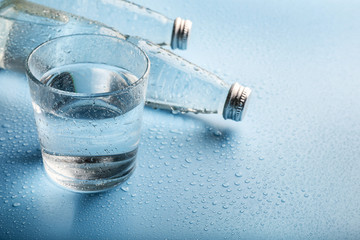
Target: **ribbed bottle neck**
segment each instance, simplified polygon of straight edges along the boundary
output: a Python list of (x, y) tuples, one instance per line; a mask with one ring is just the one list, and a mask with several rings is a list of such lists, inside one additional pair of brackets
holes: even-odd
[(231, 119), (235, 121), (241, 121), (244, 117), (246, 113), (250, 95), (251, 93), (251, 89), (243, 86), (238, 83), (234, 83), (231, 87), (228, 94), (224, 105), (223, 114), (223, 118), (226, 119)]
[(183, 50), (187, 49), (188, 42), (191, 30), (192, 24), (191, 20), (186, 20), (179, 17), (174, 20), (172, 35), (171, 40), (171, 48), (174, 49), (179, 49)]

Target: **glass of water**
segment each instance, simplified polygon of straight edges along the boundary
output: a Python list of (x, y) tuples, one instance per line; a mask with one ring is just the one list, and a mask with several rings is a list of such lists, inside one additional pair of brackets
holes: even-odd
[(41, 147), (44, 166), (47, 173), (55, 182), (68, 189), (79, 192), (95, 192), (105, 190), (121, 183), (127, 179), (134, 170), (139, 141), (143, 110), (150, 63), (145, 53), (136, 46), (122, 39), (103, 35), (68, 35), (44, 43), (32, 51), (26, 62), (26, 70), (31, 93), (32, 101)]

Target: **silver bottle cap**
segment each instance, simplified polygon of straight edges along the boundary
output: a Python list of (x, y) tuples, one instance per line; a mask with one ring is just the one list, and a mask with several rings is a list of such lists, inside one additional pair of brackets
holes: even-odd
[(189, 38), (192, 25), (192, 22), (189, 20), (185, 20), (179, 17), (177, 17), (174, 22), (172, 35), (171, 42), (171, 48), (174, 49), (178, 49), (185, 50), (187, 47), (188, 40)]
[(234, 83), (231, 87), (227, 96), (224, 107), (223, 112), (223, 118), (226, 119), (231, 119), (235, 121), (241, 121), (244, 117), (246, 113), (250, 95), (251, 93), (251, 89), (247, 87), (242, 86), (238, 83)]

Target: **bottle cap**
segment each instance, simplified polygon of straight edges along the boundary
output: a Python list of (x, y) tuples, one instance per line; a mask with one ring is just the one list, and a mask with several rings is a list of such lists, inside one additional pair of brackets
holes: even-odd
[(172, 34), (171, 43), (171, 48), (174, 49), (178, 49), (185, 50), (187, 47), (188, 40), (189, 38), (192, 25), (192, 22), (189, 20), (185, 20), (179, 17), (177, 17), (174, 22)]
[(241, 121), (244, 117), (246, 113), (248, 103), (251, 92), (251, 89), (243, 86), (238, 83), (234, 83), (231, 87), (227, 96), (224, 107), (223, 114), (224, 119), (231, 119), (235, 121)]

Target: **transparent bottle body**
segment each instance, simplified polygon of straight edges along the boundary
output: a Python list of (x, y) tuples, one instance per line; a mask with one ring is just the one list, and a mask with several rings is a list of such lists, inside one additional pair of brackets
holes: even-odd
[(120, 38), (125, 38), (121, 34), (99, 23), (91, 21), (66, 13), (43, 7), (42, 6), (24, 1), (0, 1), (0, 68), (3, 68), (18, 71), (24, 71), (25, 62), (26, 58), (33, 49), (40, 44), (50, 39), (65, 35), (85, 33), (92, 33), (116, 36)]
[(170, 45), (171, 42), (174, 20), (166, 17), (161, 14), (136, 4), (122, 0), (102, 0), (98, 1), (78, 0), (30, 0), (30, 1), (49, 7), (67, 12), (90, 19), (98, 21), (124, 34), (141, 37), (159, 45)]
[(146, 99), (146, 104), (152, 107), (170, 110), (174, 112), (215, 113), (221, 114), (229, 91), (230, 85), (225, 83), (215, 75), (191, 63), (167, 50), (150, 42), (137, 37), (125, 36), (108, 27), (97, 22), (28, 2), (20, 1), (2, 1), (0, 5), (0, 68), (18, 71), (24, 71), (25, 61), (29, 53), (37, 46), (43, 42), (53, 38), (65, 35), (85, 33), (95, 33), (115, 36), (120, 38), (124, 38), (143, 49), (147, 54), (151, 63), (151, 70), (149, 75)]
[(130, 41), (142, 48), (147, 54), (151, 63), (151, 69), (146, 98), (146, 104), (155, 108), (167, 109), (176, 112), (184, 112), (221, 114), (223, 110), (224, 104), (229, 91), (230, 85), (221, 80), (220, 78), (213, 74), (158, 46), (134, 37), (128, 37), (128, 41)]

